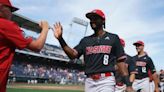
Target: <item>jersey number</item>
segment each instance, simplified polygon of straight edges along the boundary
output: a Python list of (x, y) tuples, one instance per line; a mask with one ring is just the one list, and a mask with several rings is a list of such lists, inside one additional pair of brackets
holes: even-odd
[(109, 63), (109, 55), (104, 55), (103, 62), (104, 65), (108, 65)]
[(146, 73), (146, 67), (142, 67), (142, 72), (145, 73)]

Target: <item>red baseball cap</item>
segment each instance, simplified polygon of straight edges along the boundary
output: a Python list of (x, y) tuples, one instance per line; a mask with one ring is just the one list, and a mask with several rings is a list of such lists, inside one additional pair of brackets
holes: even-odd
[(125, 46), (125, 42), (121, 37), (120, 39), (121, 44), (124, 48)]
[(4, 5), (10, 8), (11, 9), (11, 13), (12, 12), (19, 10), (19, 9), (11, 5), (10, 1), (8, 0), (0, 0), (0, 4)]
[(132, 44), (136, 46), (137, 44), (142, 45), (144, 46), (144, 42), (142, 41), (138, 41)]
[(105, 20), (105, 15), (101, 10), (97, 9), (94, 10), (86, 14), (86, 17), (90, 19), (94, 16), (98, 15), (99, 16), (104, 20)]

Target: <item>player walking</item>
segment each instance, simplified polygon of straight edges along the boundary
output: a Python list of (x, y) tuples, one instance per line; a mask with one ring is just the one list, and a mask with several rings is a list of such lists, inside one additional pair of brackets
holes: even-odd
[(129, 80), (129, 78), (127, 70), (125, 66), (124, 60), (126, 59), (126, 54), (125, 56), (124, 51), (120, 43), (119, 38), (116, 34), (109, 33), (103, 30), (105, 29), (103, 29), (105, 26), (105, 17), (104, 13), (100, 10), (96, 9), (86, 14), (86, 17), (90, 19), (90, 24), (93, 30), (94, 30), (94, 34), (91, 35), (83, 38), (77, 46), (73, 49), (68, 46), (62, 36), (62, 27), (60, 23), (56, 23), (54, 26), (55, 30), (54, 36), (59, 40), (59, 42), (66, 53), (71, 59), (78, 58), (82, 55), (84, 55), (85, 69), (85, 73), (87, 76), (87, 78), (85, 82), (85, 92), (114, 92), (115, 88), (115, 79), (113, 75), (114, 70), (114, 66), (113, 62), (114, 62), (113, 58), (116, 57), (117, 61), (117, 64), (123, 76), (124, 81), (127, 85), (127, 91), (130, 92), (132, 91), (131, 83)]
[(10, 2), (9, 0), (0, 0), (0, 92), (6, 92), (6, 87), (8, 76), (9, 71), (11, 66), (15, 51), (16, 47), (18, 49), (22, 49), (26, 48), (37, 51), (41, 50), (41, 49), (44, 45), (48, 31), (48, 27), (49, 27), (47, 22), (45, 21), (41, 22), (40, 26), (42, 29), (42, 31), (38, 39), (36, 40), (32, 40), (32, 38), (25, 38), (22, 33), (22, 31), (19, 27), (19, 26), (14, 23), (15, 22), (10, 21), (12, 15), (13, 14), (11, 13), (19, 9), (14, 7), (13, 7)]
[[(125, 62), (126, 66), (128, 70), (129, 74), (130, 78), (129, 76), (130, 80), (129, 78), (130, 82), (133, 82), (135, 78), (135, 74), (137, 73), (135, 64), (133, 60), (132, 61), (132, 57), (126, 54), (127, 56), (127, 58)], [(123, 81), (122, 76), (120, 76), (120, 72), (118, 70), (117, 72), (117, 67), (116, 65), (116, 70), (115, 77), (116, 81), (115, 92), (125, 92), (126, 88), (126, 86)], [(125, 47), (125, 41), (124, 40), (120, 38), (121, 45), (124, 47)]]
[(148, 71), (149, 69), (152, 74), (152, 77), (154, 81), (155, 85), (155, 92), (159, 92), (158, 84), (159, 84), (158, 78), (157, 76), (155, 67), (152, 60), (147, 54), (147, 53), (144, 52), (144, 42), (142, 41), (138, 41), (136, 42), (132, 45), (136, 46), (136, 49), (138, 54), (135, 56), (133, 58), (135, 62), (137, 69), (138, 75), (137, 73), (133, 85), (134, 90), (141, 90), (141, 92), (150, 92), (150, 87), (149, 78)]

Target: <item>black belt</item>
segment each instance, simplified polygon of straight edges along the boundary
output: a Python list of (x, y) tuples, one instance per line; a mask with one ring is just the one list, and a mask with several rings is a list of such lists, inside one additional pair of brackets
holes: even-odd
[(136, 76), (136, 79), (140, 80), (145, 78), (149, 78), (147, 77), (139, 77), (137, 78)]

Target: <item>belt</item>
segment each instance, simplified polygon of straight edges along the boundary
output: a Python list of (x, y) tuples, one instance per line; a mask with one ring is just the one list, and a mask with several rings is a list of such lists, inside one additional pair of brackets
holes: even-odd
[(139, 77), (141, 78), (137, 78), (135, 79), (141, 80), (145, 78), (149, 78), (147, 77)]
[(121, 82), (119, 82), (115, 84), (118, 86), (123, 86), (125, 84)]
[(113, 73), (111, 72), (105, 72), (107, 73), (103, 73), (91, 74), (87, 75), (87, 77), (92, 78), (94, 80), (99, 80), (101, 78), (106, 77), (113, 76)]

